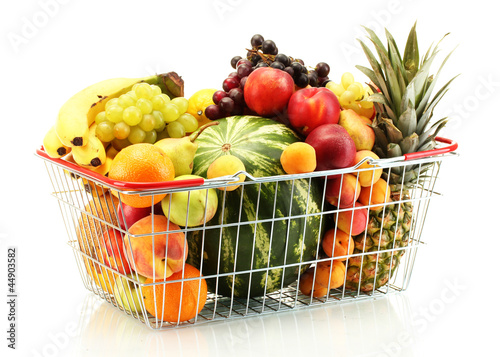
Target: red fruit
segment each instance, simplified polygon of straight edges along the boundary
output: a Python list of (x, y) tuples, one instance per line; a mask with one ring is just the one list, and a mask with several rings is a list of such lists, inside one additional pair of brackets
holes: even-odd
[(337, 124), (325, 124), (319, 126), (309, 133), (305, 141), (307, 143), (315, 148), (317, 164), (316, 171), (330, 170), (344, 168), (354, 165), (355, 161), (356, 149), (354, 141), (343, 127)]
[[(153, 210), (149, 207), (140, 208), (136, 208), (122, 203), (122, 204), (118, 206), (118, 212), (117, 212), (119, 223), (121, 228), (125, 230), (130, 228), (135, 222), (153, 213), (162, 214), (161, 206), (161, 202), (155, 205)], [(124, 225), (126, 221), (127, 225)], [(123, 211), (121, 210), (123, 206)]]
[(294, 82), (292, 77), (287, 73), (283, 71), (269, 67), (263, 67), (255, 70), (248, 76), (244, 86), (244, 98), (247, 105), (251, 110), (262, 116), (273, 116), (278, 114), (284, 110), (294, 90)]
[(288, 104), (288, 116), (291, 126), (300, 133), (306, 136), (310, 134), (313, 130), (321, 125), (328, 124), (337, 124), (339, 120), (340, 110), (340, 105), (336, 96), (331, 90), (323, 87), (312, 87), (298, 90), (292, 95)]

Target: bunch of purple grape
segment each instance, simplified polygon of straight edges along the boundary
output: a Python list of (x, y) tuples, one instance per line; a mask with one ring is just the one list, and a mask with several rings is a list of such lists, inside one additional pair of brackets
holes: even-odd
[(244, 86), (249, 75), (256, 69), (262, 67), (270, 67), (288, 72), (293, 79), (296, 86), (300, 88), (304, 88), (308, 86), (315, 87), (325, 86), (329, 80), (328, 75), (330, 71), (329, 65), (324, 62), (319, 62), (314, 69), (308, 69), (301, 59), (295, 59), (289, 56), (279, 52), (275, 42), (271, 40), (265, 40), (262, 35), (256, 34), (250, 40), (252, 48), (247, 50), (246, 59), (239, 56), (234, 56), (231, 60), (231, 67), (236, 70), (231, 72), (223, 82), (222, 87), (223, 90), (216, 91), (213, 96), (214, 105), (208, 106), (205, 110), (205, 114), (209, 119), (214, 120), (229, 116), (246, 114), (249, 110), (244, 99)]

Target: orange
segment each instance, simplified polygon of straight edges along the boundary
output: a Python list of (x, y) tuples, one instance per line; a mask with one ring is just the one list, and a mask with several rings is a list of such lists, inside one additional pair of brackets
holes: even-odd
[(194, 116), (198, 121), (198, 125), (201, 126), (211, 121), (205, 115), (205, 108), (214, 103), (212, 98), (217, 89), (203, 89), (196, 92), (189, 98), (188, 103), (188, 107), (186, 112)]
[[(207, 285), (205, 280), (198, 269), (186, 263), (183, 271), (175, 273), (165, 280), (157, 279), (156, 282), (160, 282), (160, 284), (143, 287), (142, 291), (146, 310), (161, 321), (174, 323), (186, 321), (195, 317), (203, 308), (205, 304), (207, 296)], [(181, 282), (169, 283), (170, 281), (183, 279), (197, 278), (199, 279), (185, 280)], [(153, 279), (148, 278), (144, 284), (153, 283)]]
[[(110, 168), (108, 175), (110, 179), (128, 182), (160, 182), (173, 180), (175, 176), (175, 172), (173, 164), (170, 158), (165, 154), (163, 150), (153, 144), (145, 143), (140, 143), (126, 147), (119, 152), (114, 159)], [(125, 204), (137, 208), (149, 207), (161, 201), (167, 194), (158, 194), (154, 195), (153, 202), (151, 196), (141, 196), (138, 194), (119, 194), (119, 196)], [(113, 195), (118, 195), (118, 192), (112, 190)]]

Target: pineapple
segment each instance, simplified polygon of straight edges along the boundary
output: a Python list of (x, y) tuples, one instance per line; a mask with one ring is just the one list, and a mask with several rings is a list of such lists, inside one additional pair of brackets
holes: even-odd
[[(369, 85), (373, 91), (370, 100), (374, 102), (377, 114), (372, 124), (376, 137), (376, 142), (373, 150), (380, 158), (392, 158), (413, 152), (433, 149), (436, 145), (435, 138), (446, 123), (447, 119), (443, 118), (432, 123), (433, 110), (446, 92), (449, 85), (455, 77), (450, 80), (431, 98), (437, 77), (451, 53), (445, 58), (436, 75), (429, 75), (430, 67), (438, 52), (438, 44), (431, 47), (420, 61), (415, 24), (410, 31), (402, 58), (392, 35), (386, 29), (387, 47), (383, 45), (381, 41), (372, 30), (366, 29), (369, 39), (373, 44), (380, 59), (379, 63), (366, 44), (360, 41), (371, 67), (355, 66), (360, 70), (373, 82)], [(411, 202), (411, 190), (425, 180), (425, 172), (432, 164), (393, 167), (385, 170), (382, 177), (389, 183), (392, 202), (377, 210), (370, 210), (368, 225), (365, 232), (353, 238), (355, 243), (354, 253), (367, 253), (348, 259), (347, 266), (346, 289), (370, 292), (386, 284), (395, 272), (405, 249), (379, 253), (376, 252), (398, 248), (405, 248), (409, 243), (413, 208)]]

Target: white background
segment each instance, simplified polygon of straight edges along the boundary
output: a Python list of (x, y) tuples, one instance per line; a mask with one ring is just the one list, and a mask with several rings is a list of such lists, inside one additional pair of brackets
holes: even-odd
[[(225, 0), (185, 1), (130, 1), (24, 0), (1, 5), (0, 130), (0, 301), (7, 301), (6, 255), (8, 246), (18, 247), (17, 351), (7, 349), (7, 303), (0, 303), (0, 355), (19, 356), (122, 356), (142, 355), (163, 356), (289, 355), (388, 356), (489, 355), (486, 351), (496, 349), (497, 337), (494, 326), (500, 317), (498, 305), (498, 177), (495, 170), (498, 163), (500, 77), (498, 64), (497, 15), (486, 1), (456, 2), (386, 0), (366, 2)], [(416, 19), (421, 52), (448, 32), (440, 59), (458, 45), (439, 79), (442, 83), (456, 74), (461, 74), (435, 112), (435, 117), (450, 116), (451, 122), (441, 135), (458, 141), (460, 156), (444, 162), (439, 185), (444, 196), (433, 200), (422, 239), (428, 244), (420, 248), (409, 289), (404, 293), (368, 302), (328, 306), (282, 314), (164, 332), (151, 331), (108, 304), (99, 302), (81, 283), (74, 258), (66, 242), (66, 234), (43, 162), (34, 155), (47, 129), (53, 124), (59, 108), (69, 96), (90, 84), (112, 77), (137, 77), (174, 70), (184, 78), (186, 97), (203, 88), (220, 88), (224, 77), (232, 71), (229, 62), (233, 55), (245, 55), (251, 36), (257, 32), (276, 42), (281, 52), (303, 59), (309, 66), (323, 60), (331, 64), (331, 78), (338, 81), (343, 71), (351, 71), (360, 82), (366, 80), (353, 66), (368, 64), (355, 39), (364, 36), (361, 25), (371, 26), (380, 36), (385, 25), (403, 47), (407, 34)]]

